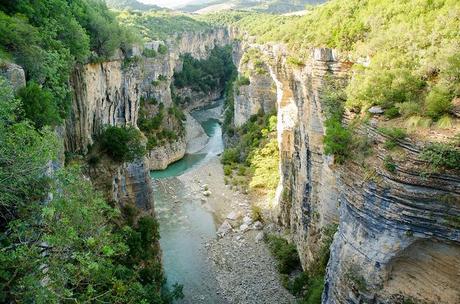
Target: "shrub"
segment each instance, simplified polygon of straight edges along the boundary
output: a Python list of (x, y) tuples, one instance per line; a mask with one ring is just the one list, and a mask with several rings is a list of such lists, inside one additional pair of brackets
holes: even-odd
[(408, 101), (410, 102), (398, 103), (395, 105), (399, 112), (403, 117), (409, 117), (411, 116), (420, 114), (421, 110), (421, 107), (419, 103), (415, 102), (412, 102)]
[(225, 176), (229, 176), (231, 175), (233, 171), (231, 166), (229, 165), (224, 165), (224, 172)]
[(99, 138), (101, 149), (110, 156), (113, 160), (121, 162), (127, 162), (132, 161), (137, 158), (142, 157), (145, 153), (145, 149), (141, 141), (141, 133), (133, 127), (122, 127), (108, 126), (102, 133)]
[(405, 130), (400, 128), (380, 128), (379, 131), (385, 135), (389, 137), (389, 138), (385, 143), (385, 148), (389, 149), (390, 150), (396, 147), (397, 145), (397, 140), (401, 140), (407, 137), (407, 134)]
[(452, 128), (453, 124), (452, 122), (452, 118), (448, 115), (446, 115), (448, 114), (444, 115), (436, 122), (436, 126), (441, 129), (448, 129)]
[(250, 81), (249, 77), (243, 75), (239, 76), (239, 77), (237, 81), (237, 86), (246, 86), (250, 85)]
[(266, 241), (268, 245), (271, 252), (277, 260), (278, 270), (283, 274), (289, 274), (294, 270), (300, 268), (300, 260), (295, 245), (287, 242), (286, 240), (278, 236), (274, 235), (266, 235)]
[(340, 122), (334, 119), (330, 119), (326, 121), (326, 134), (323, 139), (324, 145), (324, 150), (327, 155), (335, 155), (337, 164), (343, 163), (349, 155), (349, 147), (352, 140), (352, 136), (350, 131), (346, 128), (342, 126)]
[(460, 170), (460, 150), (459, 148), (449, 144), (433, 143), (424, 148), (421, 154), (421, 159), (428, 162), (435, 169), (449, 169)]
[(162, 44), (160, 44), (158, 48), (158, 53), (164, 55), (168, 52), (168, 49), (166, 45)]
[(384, 160), (384, 165), (385, 169), (392, 173), (394, 173), (396, 170), (396, 166), (392, 157), (390, 156), (386, 156)]
[(263, 219), (262, 210), (259, 206), (253, 205), (251, 207), (251, 216), (253, 220), (254, 221), (258, 221), (263, 222)]
[(427, 115), (436, 120), (442, 116), (449, 113), (453, 106), (451, 101), (453, 97), (451, 93), (447, 89), (443, 87), (438, 86), (433, 88), (426, 98), (425, 102), (426, 110)]
[(305, 65), (305, 63), (301, 60), (297, 58), (290, 56), (287, 59), (287, 63), (293, 66), (300, 67), (306, 66)]
[(45, 89), (42, 89), (38, 84), (31, 80), (26, 86), (19, 90), (18, 95), (20, 97), (25, 116), (32, 121), (37, 129), (40, 129), (45, 126), (56, 126), (61, 122), (58, 109), (52, 94)]
[(386, 110), (385, 109), (384, 115), (386, 118), (391, 119), (398, 117), (400, 114), (400, 113), (397, 107), (392, 107)]
[(221, 162), (225, 165), (230, 165), (230, 164), (238, 162), (239, 158), (239, 153), (237, 149), (235, 148), (229, 148), (224, 151), (222, 155)]
[(155, 50), (151, 49), (144, 49), (143, 51), (143, 55), (148, 58), (155, 58), (157, 56), (157, 52)]

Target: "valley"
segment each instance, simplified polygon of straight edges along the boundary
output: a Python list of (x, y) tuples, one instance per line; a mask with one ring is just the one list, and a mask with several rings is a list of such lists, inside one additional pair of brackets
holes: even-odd
[(459, 2), (452, 0), (371, 1), (333, 0), (318, 5), (304, 1), (229, 1), (221, 11), (221, 1), (207, 1), (182, 8), (186, 13), (131, 1), (104, 1), (26, 0), (0, 5), (0, 303), (226, 303), (387, 304), (456, 304), (460, 302), (460, 151)]

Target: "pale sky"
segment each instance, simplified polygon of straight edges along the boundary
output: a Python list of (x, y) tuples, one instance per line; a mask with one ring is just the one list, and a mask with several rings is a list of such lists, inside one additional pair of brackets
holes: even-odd
[(159, 5), (159, 6), (172, 8), (186, 4), (193, 1), (194, 0), (139, 0), (137, 1), (142, 2), (148, 4), (152, 4)]

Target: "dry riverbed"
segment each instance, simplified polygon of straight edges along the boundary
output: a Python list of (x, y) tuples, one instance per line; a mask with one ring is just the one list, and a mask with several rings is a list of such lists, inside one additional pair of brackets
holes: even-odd
[[(202, 165), (178, 177), (181, 182), (188, 188), (187, 192), (201, 201), (204, 207), (213, 213), (220, 228), (218, 232), (221, 236), (204, 244), (205, 249), (210, 260), (219, 288), (218, 293), (226, 303), (282, 303), (295, 303), (295, 298), (281, 285), (280, 277), (276, 268), (276, 262), (270, 254), (266, 245), (262, 239), (264, 231), (274, 227), (265, 227), (259, 222), (254, 223), (250, 217), (251, 211), (249, 197), (233, 190), (224, 183), (224, 173), (218, 157), (214, 157)], [(205, 299), (202, 303), (208, 303)]]

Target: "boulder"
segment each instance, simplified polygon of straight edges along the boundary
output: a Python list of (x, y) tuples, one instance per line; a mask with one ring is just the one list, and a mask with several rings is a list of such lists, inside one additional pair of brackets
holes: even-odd
[(224, 221), (220, 227), (219, 228), (217, 232), (217, 236), (219, 237), (223, 237), (227, 234), (232, 231), (233, 227), (231, 225), (228, 221)]
[(379, 106), (374, 106), (368, 109), (369, 113), (376, 115), (379, 115), (384, 113), (384, 110)]

